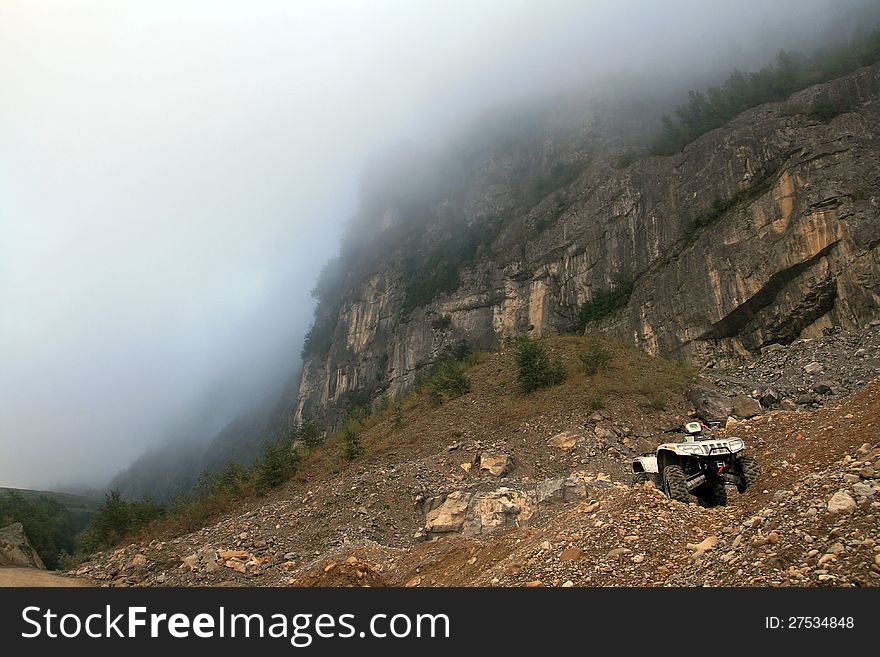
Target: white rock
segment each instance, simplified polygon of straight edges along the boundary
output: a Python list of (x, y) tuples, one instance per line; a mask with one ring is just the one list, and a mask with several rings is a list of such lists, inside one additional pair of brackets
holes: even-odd
[(832, 513), (848, 513), (854, 511), (857, 507), (855, 500), (845, 491), (837, 491), (827, 503), (827, 510)]

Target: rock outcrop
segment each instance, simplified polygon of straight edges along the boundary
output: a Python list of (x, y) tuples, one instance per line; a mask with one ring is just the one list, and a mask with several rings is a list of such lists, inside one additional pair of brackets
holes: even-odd
[(37, 552), (31, 545), (25, 534), (22, 523), (14, 523), (0, 529), (0, 567), (26, 567), (42, 569), (46, 568)]
[(427, 538), (452, 533), (459, 533), (464, 536), (471, 537), (489, 533), (501, 527), (526, 525), (537, 515), (549, 508), (557, 509), (563, 504), (585, 499), (592, 492), (608, 488), (612, 485), (607, 477), (596, 477), (583, 472), (574, 472), (568, 477), (544, 480), (532, 486), (503, 487), (486, 491), (457, 490), (447, 495), (426, 500), (424, 507), (427, 511), (423, 536)]
[[(338, 305), (321, 304), (316, 317), (328, 328), (326, 347), (307, 353), (298, 394), (296, 415), (324, 416), (329, 427), (352, 403), (397, 397), (413, 386), (419, 369), (460, 340), (484, 348), (516, 335), (540, 336), (571, 328), (580, 305), (626, 280), (634, 282), (627, 304), (590, 327), (624, 338), (651, 353), (702, 359), (721, 354), (747, 356), (767, 347), (817, 335), (826, 327), (861, 328), (879, 315), (880, 302), (880, 64), (841, 78), (794, 94), (786, 103), (773, 103), (748, 110), (723, 127), (707, 133), (673, 156), (644, 158), (622, 169), (613, 168), (592, 123), (564, 141), (550, 135), (539, 145), (512, 155), (487, 157), (474, 177), (434, 205), (418, 209), (442, 230), (451, 213), (461, 219), (449, 231), (484, 223), (497, 228), (458, 273), (458, 287), (412, 309), (407, 306), (405, 254), (390, 247), (370, 273), (349, 279)], [(844, 99), (852, 109), (825, 123), (789, 110), (827, 97)], [(547, 181), (546, 195), (524, 194), (518, 184), (525, 172), (534, 180)], [(388, 207), (379, 229), (393, 227), (402, 210)], [(551, 173), (575, 163), (578, 175), (558, 180)]]

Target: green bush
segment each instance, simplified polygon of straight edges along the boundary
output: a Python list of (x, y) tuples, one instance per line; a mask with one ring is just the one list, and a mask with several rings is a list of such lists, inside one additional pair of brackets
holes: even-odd
[(402, 405), (399, 403), (394, 406), (392, 414), (392, 427), (396, 429), (400, 429), (404, 426), (405, 422), (404, 414)]
[(810, 117), (826, 124), (839, 115), (852, 110), (854, 105), (841, 98), (835, 99), (825, 97), (821, 97), (815, 101), (811, 107), (806, 113)]
[(686, 229), (683, 235), (682, 244), (690, 244), (695, 240), (702, 230), (717, 222), (730, 210), (745, 201), (757, 198), (771, 188), (773, 177), (771, 172), (764, 171), (752, 181), (750, 185), (741, 189), (728, 198), (716, 197), (706, 211), (689, 220), (685, 220)]
[(360, 441), (360, 422), (354, 417), (349, 417), (346, 421), (342, 428), (342, 435), (341, 448), (345, 459), (349, 461), (355, 460), (358, 456), (362, 455), (365, 451)]
[(448, 401), (470, 392), (471, 386), (470, 378), (466, 375), (463, 363), (451, 357), (447, 357), (432, 366), (427, 382), (431, 395), (440, 401)]
[(466, 364), (472, 359), (473, 353), (467, 342), (461, 341), (449, 347), (438, 355), (437, 360), (425, 371), (420, 374), (417, 380), (416, 387), (427, 391), (430, 398), (434, 403), (439, 404), (470, 392), (471, 383), (469, 378), (465, 372)]
[(266, 443), (262, 457), (256, 464), (255, 484), (258, 493), (263, 494), (269, 490), (278, 487), (290, 479), (296, 471), (299, 461), (299, 453), (293, 446), (293, 438), (291, 432), (283, 431), (277, 435), (275, 439)]
[(596, 374), (608, 364), (613, 358), (613, 352), (604, 346), (598, 337), (594, 336), (588, 340), (586, 348), (580, 355), (580, 359), (584, 366), (586, 373), (592, 376)]
[(561, 383), (565, 380), (567, 375), (564, 365), (560, 359), (551, 357), (544, 345), (539, 342), (524, 338), (519, 341), (516, 352), (517, 380), (523, 392), (529, 392)]
[(81, 549), (87, 553), (116, 546), (124, 538), (145, 527), (151, 523), (164, 517), (167, 512), (167, 507), (148, 498), (138, 501), (127, 501), (117, 489), (107, 494), (93, 518), (90, 526), (83, 534), (81, 541)]
[(193, 494), (198, 497), (205, 497), (216, 494), (224, 494), (236, 499), (244, 495), (251, 478), (251, 474), (248, 468), (236, 461), (230, 461), (220, 470), (208, 470), (201, 473), (193, 490)]
[(611, 289), (600, 290), (588, 301), (583, 304), (579, 310), (575, 328), (579, 332), (583, 332), (589, 323), (607, 316), (616, 310), (626, 305), (631, 297), (634, 287), (634, 282), (630, 279), (618, 279)]
[(320, 445), (322, 441), (322, 433), (316, 422), (311, 417), (303, 416), (300, 427), (297, 433), (297, 438), (306, 449), (314, 449)]

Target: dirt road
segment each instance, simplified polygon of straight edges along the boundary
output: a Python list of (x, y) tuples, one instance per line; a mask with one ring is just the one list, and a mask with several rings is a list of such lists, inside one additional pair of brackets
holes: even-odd
[(86, 587), (94, 585), (86, 580), (62, 576), (52, 572), (31, 568), (3, 567), (0, 571), (0, 587)]

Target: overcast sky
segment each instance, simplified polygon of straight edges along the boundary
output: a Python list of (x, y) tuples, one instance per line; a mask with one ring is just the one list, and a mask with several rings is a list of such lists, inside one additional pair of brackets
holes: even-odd
[(792, 45), (810, 49), (814, 26), (830, 19), (832, 0), (627, 2), (491, 0), (398, 1), (336, 0), (149, 0), (0, 0), (0, 486), (47, 487), (74, 482), (100, 484), (200, 408), (207, 434), (217, 430), (292, 370), (313, 306), (308, 293), (321, 264), (335, 252), (343, 223), (354, 210), (361, 165), (373, 152), (402, 139), (430, 140), (496, 103), (591, 84), (623, 71), (657, 81), (686, 69), (695, 76)]

